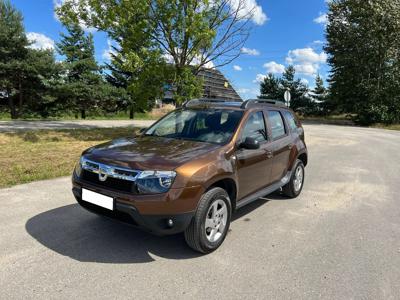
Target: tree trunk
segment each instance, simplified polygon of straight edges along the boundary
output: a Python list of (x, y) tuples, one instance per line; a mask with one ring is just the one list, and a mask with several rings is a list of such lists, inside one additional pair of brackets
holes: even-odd
[(17, 118), (15, 106), (13, 98), (10, 96), (9, 95), (8, 99), (10, 111), (11, 119), (15, 119)]
[(22, 81), (20, 77), (19, 80), (19, 84), (18, 82), (19, 88), (19, 98), (18, 109), (17, 118), (19, 113), (19, 115), (20, 115), (22, 111), (23, 98), (22, 87)]
[(82, 119), (86, 119), (86, 113), (85, 109), (81, 109), (81, 117)]
[(132, 106), (130, 106), (129, 114), (129, 118), (132, 119), (134, 119), (134, 107)]

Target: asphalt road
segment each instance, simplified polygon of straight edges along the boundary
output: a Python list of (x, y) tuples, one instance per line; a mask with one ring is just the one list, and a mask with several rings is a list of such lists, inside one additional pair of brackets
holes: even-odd
[(18, 120), (13, 121), (0, 121), (0, 132), (11, 132), (25, 130), (61, 129), (77, 129), (100, 128), (123, 127), (131, 126), (140, 127), (146, 127), (151, 125), (155, 121), (147, 120), (86, 120), (66, 121), (62, 120), (52, 121), (42, 121), (38, 120), (32, 121)]
[(236, 214), (229, 235), (221, 248), (210, 255), (202, 256), (188, 249), (181, 235), (159, 238), (118, 223), (90, 214), (76, 205), (70, 191), (69, 178), (38, 182), (0, 190), (0, 298), (73, 299), (95, 298), (100, 299), (160, 299), (164, 298), (195, 299), (400, 299), (400, 177), (400, 133), (382, 130), (318, 125), (305, 126), (310, 157), (303, 194), (295, 200), (287, 200), (275, 194), (242, 209)]

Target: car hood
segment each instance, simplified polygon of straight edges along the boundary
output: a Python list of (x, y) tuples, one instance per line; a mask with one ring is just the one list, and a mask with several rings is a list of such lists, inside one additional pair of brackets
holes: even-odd
[(88, 149), (83, 154), (87, 159), (106, 164), (140, 170), (172, 170), (191, 160), (199, 158), (220, 147), (219, 145), (201, 142), (166, 138), (150, 136), (142, 136), (135, 138), (120, 138)]

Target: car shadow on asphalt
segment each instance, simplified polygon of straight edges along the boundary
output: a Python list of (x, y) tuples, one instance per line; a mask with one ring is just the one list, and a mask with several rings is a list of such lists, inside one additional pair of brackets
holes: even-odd
[[(186, 245), (183, 234), (162, 237), (154, 236), (129, 225), (111, 220), (88, 212), (75, 203), (44, 212), (35, 216), (28, 220), (25, 226), (28, 233), (42, 245), (60, 254), (82, 262), (91, 262), (121, 264), (138, 263), (148, 263), (156, 260), (152, 255), (168, 259), (192, 259), (202, 255), (193, 251)], [(272, 194), (268, 198), (260, 199), (238, 210), (233, 216), (233, 221), (240, 220), (252, 211), (279, 196)]]

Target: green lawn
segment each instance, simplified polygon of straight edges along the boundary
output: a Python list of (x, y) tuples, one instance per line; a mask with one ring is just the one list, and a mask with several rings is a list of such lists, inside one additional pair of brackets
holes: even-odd
[(130, 127), (126, 128), (111, 128), (66, 130), (42, 130), (12, 133), (0, 133), (0, 188), (38, 180), (48, 179), (63, 176), (70, 175), (82, 151), (89, 147), (115, 138), (135, 135), (136, 129)]

